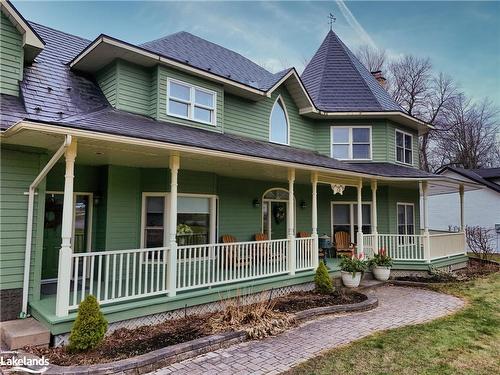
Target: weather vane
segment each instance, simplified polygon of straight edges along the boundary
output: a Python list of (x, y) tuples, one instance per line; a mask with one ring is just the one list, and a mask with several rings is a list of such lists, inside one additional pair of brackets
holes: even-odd
[(336, 20), (335, 16), (331, 13), (330, 12), (328, 17), (329, 19), (330, 31), (332, 31), (333, 25), (333, 24)]

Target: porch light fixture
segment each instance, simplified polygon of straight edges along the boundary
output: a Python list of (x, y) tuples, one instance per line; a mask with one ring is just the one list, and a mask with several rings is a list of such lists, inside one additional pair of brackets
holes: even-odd
[(334, 195), (336, 194), (343, 195), (343, 193), (345, 189), (345, 185), (339, 184), (331, 184), (331, 188), (332, 190)]
[(260, 202), (257, 198), (253, 200), (252, 203), (253, 207), (255, 208), (259, 208), (260, 206)]
[(301, 200), (300, 204), (300, 208), (303, 209), (304, 209), (308, 206), (307, 205), (305, 201), (306, 200)]

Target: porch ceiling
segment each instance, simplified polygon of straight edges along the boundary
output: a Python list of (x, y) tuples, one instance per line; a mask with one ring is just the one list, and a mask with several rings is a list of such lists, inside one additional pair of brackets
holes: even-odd
[[(209, 150), (203, 152), (176, 150), (161, 146), (106, 139), (99, 139), (90, 134), (86, 136), (78, 135), (78, 147), (76, 163), (87, 165), (117, 165), (148, 168), (167, 168), (169, 164), (169, 159), (172, 154), (179, 154), (181, 159), (181, 169), (209, 172), (224, 176), (283, 182), (287, 181), (287, 172), (289, 167), (294, 165), (290, 163), (248, 157), (244, 155), (214, 153)], [(34, 130), (22, 128), (17, 131), (10, 133), (8, 137), (1, 137), (2, 144), (34, 147), (47, 150), (51, 153), (55, 152), (63, 143), (65, 134), (51, 131)], [(446, 176), (440, 177), (430, 178), (421, 180), (428, 180), (429, 195), (457, 192), (459, 184), (463, 184), (465, 191), (478, 189), (481, 185), (455, 180)], [(350, 185), (356, 185), (362, 175), (345, 171), (328, 170), (322, 169), (320, 183), (340, 183)], [(420, 179), (414, 178), (404, 178), (363, 176), (364, 186), (369, 186), (371, 179), (376, 179), (379, 186), (393, 186), (415, 188)], [(302, 168), (296, 167), (296, 183), (309, 184), (311, 180), (311, 171), (318, 170), (312, 166), (306, 166)]]

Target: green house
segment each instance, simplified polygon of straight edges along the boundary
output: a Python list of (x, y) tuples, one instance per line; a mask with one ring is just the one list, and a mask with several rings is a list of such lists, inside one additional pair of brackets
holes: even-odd
[[(25, 20), (8, 1), (1, 0), (0, 88), (1, 96), (1, 162), (0, 291), (2, 320), (33, 315), (63, 341), (73, 322), (79, 302), (88, 294), (96, 295), (112, 327), (169, 318), (181, 309), (216, 303), (224, 295), (230, 296), (243, 290), (254, 293), (273, 288), (287, 290), (310, 284), (321, 254), (334, 277), (340, 272), (335, 254), (336, 234), (346, 232), (354, 252), (370, 256), (384, 248), (395, 260), (393, 272), (426, 271), (431, 267), (461, 267), (466, 260), (463, 222), (459, 233), (434, 233), (427, 225), (427, 196), (459, 191), (463, 208), (463, 191), (475, 188), (474, 184), (419, 170), (418, 138), (431, 126), (404, 113), (383, 88), (384, 79), (367, 71), (335, 33), (330, 31), (301, 76), (293, 67), (273, 74), (239, 54), (184, 31), (137, 46), (103, 34), (91, 41)], [(327, 235), (335, 247), (319, 251), (319, 237)]]

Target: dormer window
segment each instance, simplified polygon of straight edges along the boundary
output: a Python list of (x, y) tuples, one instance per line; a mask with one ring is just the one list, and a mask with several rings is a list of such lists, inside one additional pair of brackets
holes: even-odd
[(269, 141), (275, 143), (289, 145), (289, 123), (287, 113), (284, 104), (280, 96), (278, 97), (275, 103), (271, 112), (270, 120)]
[(216, 92), (209, 90), (183, 82), (171, 79), (167, 79), (167, 113), (168, 115), (206, 124), (215, 125), (216, 123), (215, 109), (216, 101)]
[(372, 138), (371, 133), (371, 127), (367, 126), (331, 126), (331, 157), (341, 160), (371, 160), (372, 156), (372, 151), (371, 142)]

